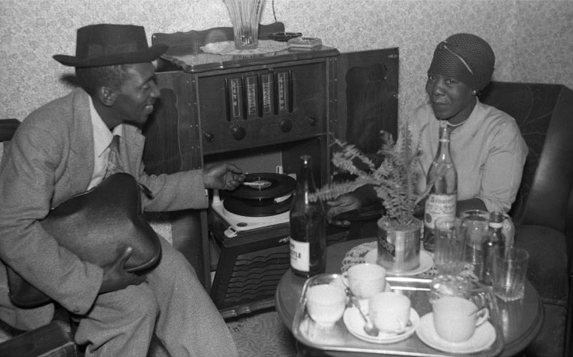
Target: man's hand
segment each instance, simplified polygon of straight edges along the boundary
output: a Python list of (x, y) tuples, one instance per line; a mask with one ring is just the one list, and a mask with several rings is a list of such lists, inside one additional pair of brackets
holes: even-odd
[(146, 278), (129, 272), (125, 270), (125, 265), (129, 258), (133, 252), (133, 247), (127, 247), (118, 257), (115, 261), (108, 265), (103, 267), (104, 271), (102, 284), (99, 290), (99, 294), (121, 290), (130, 285), (138, 285), (144, 282)]
[(216, 189), (233, 190), (243, 183), (246, 176), (243, 171), (233, 164), (227, 163), (221, 163), (208, 167), (203, 170), (203, 179), (205, 188), (212, 189)]
[(346, 227), (350, 225), (350, 221), (344, 221), (334, 220), (335, 216), (349, 211), (361, 209), (362, 203), (357, 196), (351, 193), (341, 195), (332, 201), (327, 201), (328, 208), (326, 216), (329, 223), (335, 225), (335, 226)]

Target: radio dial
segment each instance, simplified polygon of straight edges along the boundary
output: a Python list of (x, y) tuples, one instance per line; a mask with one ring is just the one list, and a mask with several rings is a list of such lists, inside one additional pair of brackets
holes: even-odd
[(212, 142), (214, 139), (214, 134), (213, 134), (210, 132), (204, 132), (204, 137), (207, 142)]
[(283, 120), (281, 120), (279, 124), (279, 128), (280, 128), (282, 132), (287, 133), (291, 131), (293, 126), (292, 121), (287, 119)]
[(232, 136), (237, 140), (241, 140), (245, 138), (246, 134), (246, 130), (242, 127), (236, 126), (232, 126), (231, 129)]

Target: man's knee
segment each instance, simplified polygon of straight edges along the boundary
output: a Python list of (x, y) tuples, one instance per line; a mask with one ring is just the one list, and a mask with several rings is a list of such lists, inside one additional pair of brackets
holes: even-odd
[(125, 311), (130, 314), (132, 313), (134, 314), (151, 317), (155, 319), (159, 312), (159, 306), (155, 294), (144, 284), (141, 285), (147, 287), (144, 289), (132, 289), (131, 298), (124, 307)]
[(127, 320), (144, 319), (148, 319), (154, 321), (159, 312), (159, 306), (155, 294), (146, 283), (135, 286), (130, 286), (125, 289), (112, 293), (116, 296), (103, 304), (110, 307), (109, 311), (105, 307), (100, 311), (104, 314), (112, 313), (117, 314), (115, 318), (122, 316)]

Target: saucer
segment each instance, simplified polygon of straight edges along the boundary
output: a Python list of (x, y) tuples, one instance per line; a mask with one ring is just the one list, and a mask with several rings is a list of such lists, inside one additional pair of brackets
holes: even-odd
[(421, 318), (419, 326), (416, 332), (419, 338), (426, 344), (438, 350), (450, 353), (464, 353), (464, 354), (482, 351), (492, 346), (496, 339), (496, 334), (495, 329), (492, 324), (488, 321), (477, 327), (473, 335), (468, 341), (456, 343), (443, 340), (435, 331), (433, 319), (433, 313), (428, 313)]
[[(378, 336), (369, 336), (364, 330), (365, 322), (357, 308), (353, 306), (346, 309), (343, 316), (343, 320), (349, 332), (357, 338), (371, 343), (386, 344), (395, 343), (407, 339), (414, 333), (420, 322), (420, 318), (418, 314), (414, 309), (410, 308), (410, 320), (412, 325), (407, 328), (404, 333), (398, 334), (391, 334), (379, 332)], [(367, 307), (363, 310), (366, 315), (367, 313)]]
[[(426, 251), (420, 250), (420, 262), (419, 266), (415, 269), (410, 271), (404, 272), (394, 273), (390, 271), (386, 271), (388, 275), (411, 276), (417, 275), (425, 272), (432, 268), (433, 264), (433, 259), (430, 254)], [(377, 264), (377, 257), (378, 255), (377, 248), (372, 248), (364, 257), (365, 263), (370, 263)]]

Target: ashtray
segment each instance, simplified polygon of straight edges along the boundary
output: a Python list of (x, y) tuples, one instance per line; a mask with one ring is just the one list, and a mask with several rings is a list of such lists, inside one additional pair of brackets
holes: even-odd
[(288, 40), (288, 44), (290, 48), (297, 49), (312, 49), (320, 47), (322, 43), (321, 39), (317, 38), (303, 37), (299, 37)]
[(286, 42), (291, 39), (302, 36), (302, 33), (298, 32), (275, 32), (277, 33), (272, 33), (268, 35), (269, 39), (276, 41), (282, 42)]

